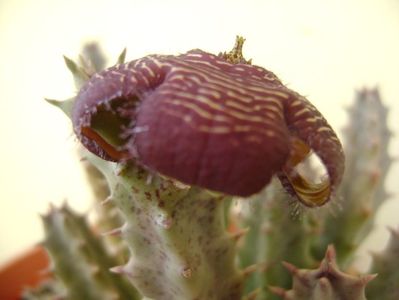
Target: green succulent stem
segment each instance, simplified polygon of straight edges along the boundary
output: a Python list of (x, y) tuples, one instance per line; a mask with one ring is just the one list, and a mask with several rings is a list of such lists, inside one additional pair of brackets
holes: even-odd
[(201, 189), (184, 186), (171, 180), (150, 174), (141, 168), (132, 164), (118, 164), (107, 162), (95, 156), (88, 155), (88, 159), (103, 172), (111, 188), (111, 197), (116, 205), (120, 210), (126, 222), (120, 230), (121, 236), (128, 244), (131, 256), (127, 264), (111, 269), (115, 272), (126, 275), (143, 296), (156, 299), (240, 299), (243, 276), (237, 270), (235, 266), (235, 243), (233, 238), (226, 232), (224, 214), (224, 196), (215, 195)]
[(66, 296), (70, 299), (84, 299), (88, 300), (93, 299), (109, 299), (117, 295), (122, 299), (128, 299), (132, 300), (139, 299), (136, 291), (127, 281), (109, 272), (108, 269), (115, 264), (115, 260), (108, 253), (102, 242), (93, 232), (89, 227), (84, 217), (78, 215), (66, 206), (59, 209), (52, 207), (49, 213), (43, 217), (43, 221), (46, 237), (44, 244), (49, 252), (55, 267), (55, 273), (61, 280), (66, 288)]

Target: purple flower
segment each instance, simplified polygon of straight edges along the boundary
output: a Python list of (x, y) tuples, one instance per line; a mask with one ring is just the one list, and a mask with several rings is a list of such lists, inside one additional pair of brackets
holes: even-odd
[[(335, 133), (315, 107), (299, 94), (285, 87), (277, 77), (271, 72), (243, 61), (232, 63), (223, 55), (216, 56), (200, 50), (193, 50), (178, 56), (167, 56), (153, 55), (112, 67), (93, 76), (80, 91), (74, 104), (72, 118), (75, 133), (86, 148), (104, 159), (114, 161), (134, 161), (146, 169), (174, 178), (186, 184), (195, 185), (233, 195), (248, 196), (258, 192), (269, 183), (273, 175), (277, 175), (287, 191), (307, 206), (320, 206), (328, 201), (341, 180), (344, 167), (344, 157), (341, 145)], [(297, 164), (304, 160), (311, 151), (317, 154), (326, 168), (328, 175), (324, 182), (316, 184), (305, 179), (296, 168)]]

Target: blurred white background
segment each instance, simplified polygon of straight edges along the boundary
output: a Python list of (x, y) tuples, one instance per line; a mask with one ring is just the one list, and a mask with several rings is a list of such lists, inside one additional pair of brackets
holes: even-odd
[[(345, 1), (293, 0), (197, 1), (111, 0), (70, 0), (66, 1), (48, 0), (0, 0), (0, 191), (0, 264), (41, 240), (42, 232), (39, 214), (46, 211), (50, 202), (58, 204), (67, 199), (70, 205), (83, 212), (90, 209), (93, 197), (86, 188), (76, 153), (77, 144), (72, 135), (71, 125), (63, 114), (43, 101), (43, 97), (64, 99), (75, 94), (71, 76), (64, 65), (62, 54), (75, 58), (84, 42), (96, 40), (101, 43), (108, 57), (114, 60), (124, 47), (128, 48), (128, 60), (153, 53), (174, 54), (197, 48), (216, 53), (230, 49), (237, 34), (245, 36), (247, 40), (244, 49), (245, 57), (253, 59), (253, 63), (271, 70), (293, 89), (307, 96), (320, 110), (338, 132), (346, 122), (345, 108), (352, 102), (354, 90), (366, 85), (372, 87), (378, 85), (385, 103), (391, 107), (389, 123), (392, 130), (399, 135), (399, 101), (399, 0), (349, 0)], [(367, 258), (368, 249), (382, 249), (387, 238), (386, 225), (399, 226), (399, 189), (397, 183), (399, 168), (396, 164), (391, 170), (387, 186), (388, 190), (396, 196), (381, 209), (375, 231), (363, 248), (361, 259)], [(397, 136), (389, 147), (392, 155), (399, 156)]]

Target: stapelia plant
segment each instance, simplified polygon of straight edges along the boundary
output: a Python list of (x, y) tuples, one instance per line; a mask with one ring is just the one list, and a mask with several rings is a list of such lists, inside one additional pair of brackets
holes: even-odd
[[(301, 218), (292, 218), (290, 205), (313, 208), (322, 206), (341, 194), (339, 186), (344, 170), (344, 154), (337, 136), (317, 109), (302, 96), (284, 86), (274, 74), (245, 60), (242, 54), (243, 38), (238, 38), (232, 51), (215, 55), (199, 50), (193, 50), (179, 56), (153, 55), (125, 63), (123, 51), (117, 65), (101, 71), (104, 60), (95, 46), (87, 47), (88, 59), (81, 59), (80, 65), (66, 58), (67, 65), (73, 74), (79, 91), (76, 97), (63, 102), (50, 100), (71, 118), (76, 136), (88, 151), (85, 155), (89, 179), (99, 196), (109, 194), (98, 219), (104, 224), (116, 224), (103, 239), (107, 243), (100, 247), (96, 234), (89, 235), (86, 223), (68, 210), (52, 208), (48, 216), (44, 218), (46, 231), (52, 233), (54, 225), (59, 233), (47, 235), (46, 244), (56, 264), (55, 272), (64, 282), (63, 296), (75, 299), (107, 299), (112, 296), (124, 299), (188, 300), (247, 299), (365, 299), (365, 286), (374, 276), (348, 275), (338, 269), (335, 248), (327, 245), (336, 241), (331, 225), (335, 222), (323, 211), (305, 213)], [(309, 162), (311, 154), (318, 156), (327, 174), (318, 179)], [(353, 109), (361, 115), (378, 112), (375, 108), (368, 110), (362, 101)], [(354, 167), (356, 158), (351, 156), (350, 171), (354, 177), (365, 172)], [(379, 261), (386, 263), (398, 256), (393, 246), (388, 248), (389, 259)], [(392, 282), (397, 274), (391, 267), (383, 277)], [(112, 261), (122, 261), (122, 265), (111, 267), (112, 276), (104, 269)], [(76, 277), (62, 269), (62, 265), (70, 270), (81, 270)], [(357, 224), (354, 230), (361, 230), (363, 225), (370, 229), (370, 222)], [(366, 122), (358, 126), (367, 127), (368, 116), (356, 120)], [(70, 265), (61, 263), (60, 257), (69, 257)], [(123, 279), (128, 279), (135, 288), (127, 288)], [(129, 251), (127, 258), (121, 240), (127, 244)], [(368, 151), (359, 141), (358, 152)], [(352, 252), (343, 252), (347, 263)], [(60, 240), (64, 241), (64, 247), (54, 247)], [(379, 263), (373, 267), (380, 272), (383, 264)], [(374, 285), (373, 294), (379, 293), (379, 285)], [(370, 106), (382, 104), (372, 98)], [(389, 139), (381, 147), (381, 157)], [(388, 293), (397, 296), (395, 288)], [(108, 257), (106, 264), (100, 257)], [(348, 205), (348, 210), (359, 205)], [(59, 220), (52, 225), (48, 220)], [(66, 235), (71, 241), (70, 246), (66, 241)], [(371, 95), (367, 90), (362, 96)], [(84, 286), (81, 292), (76, 286)], [(124, 278), (117, 281), (113, 276)], [(346, 189), (351, 196), (349, 184)]]

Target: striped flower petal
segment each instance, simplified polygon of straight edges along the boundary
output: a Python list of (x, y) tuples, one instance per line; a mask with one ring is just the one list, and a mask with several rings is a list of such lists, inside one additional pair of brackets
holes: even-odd
[[(73, 108), (72, 119), (75, 132), (85, 147), (102, 158), (115, 161), (132, 160), (151, 171), (172, 177), (186, 184), (195, 185), (233, 195), (248, 196), (258, 192), (268, 184), (273, 175), (277, 174), (287, 191), (308, 206), (319, 206), (328, 201), (341, 179), (344, 167), (344, 158), (341, 145), (334, 132), (316, 108), (303, 97), (285, 87), (273, 73), (243, 60), (231, 61), (224, 55), (217, 56), (200, 50), (193, 50), (178, 56), (167, 56), (153, 55), (112, 67), (93, 76), (80, 91)], [(317, 185), (306, 181), (296, 169), (297, 164), (304, 159), (311, 150), (317, 154), (327, 169), (328, 177), (324, 183)]]

